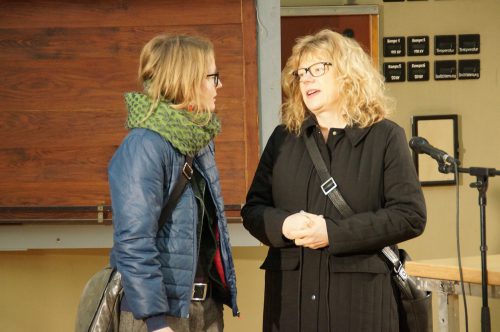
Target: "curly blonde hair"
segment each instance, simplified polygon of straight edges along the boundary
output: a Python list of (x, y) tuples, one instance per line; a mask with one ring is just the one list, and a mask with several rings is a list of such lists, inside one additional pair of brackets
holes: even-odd
[(303, 101), (300, 89), (300, 83), (294, 74), (298, 67), (302, 58), (313, 55), (327, 57), (323, 60), (333, 63), (330, 69), (334, 71), (338, 85), (336, 89), (341, 92), (339, 98), (340, 112), (349, 127), (367, 127), (385, 118), (390, 109), (392, 101), (385, 94), (384, 78), (375, 67), (370, 58), (356, 41), (331, 30), (325, 29), (313, 35), (308, 35), (298, 39), (282, 72), (282, 87), (284, 95), (284, 102), (281, 106), (281, 121), (289, 131), (299, 134), (302, 123), (309, 113)]
[(210, 60), (215, 58), (213, 44), (207, 39), (198, 36), (180, 35), (171, 35), (161, 34), (148, 41), (141, 51), (138, 75), (139, 81), (144, 87), (144, 92), (154, 101), (144, 119), (148, 118), (154, 111), (161, 100), (171, 101), (171, 107), (175, 109), (191, 109), (197, 112), (210, 113), (209, 105), (204, 105), (201, 98), (201, 91), (202, 81), (206, 77)]

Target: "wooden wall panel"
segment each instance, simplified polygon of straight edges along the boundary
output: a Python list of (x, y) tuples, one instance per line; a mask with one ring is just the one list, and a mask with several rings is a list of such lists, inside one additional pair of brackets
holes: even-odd
[(368, 54), (372, 54), (372, 25), (372, 15), (339, 15), (317, 16), (285, 16), (281, 17), (281, 49), (283, 50), (281, 59), (282, 67), (285, 65), (297, 38), (307, 35), (316, 33), (323, 29), (327, 28), (342, 34), (346, 29), (350, 29), (354, 34), (354, 39), (356, 39)]
[[(97, 58), (98, 59), (58, 60), (41, 60), (34, 62), (17, 61), (0, 62), (0, 71), (4, 75), (1, 90), (1, 105), (4, 110), (26, 110), (53, 111), (70, 110), (76, 112), (83, 110), (116, 109), (125, 110), (123, 102), (123, 93), (129, 91), (138, 91), (139, 87), (136, 82), (136, 69), (139, 60), (122, 58), (113, 59)], [(243, 87), (241, 62), (229, 62), (220, 69), (223, 86), (218, 93), (220, 97), (243, 99), (244, 92)], [(217, 57), (216, 61), (224, 63), (229, 57)], [(222, 109), (225, 105), (216, 105)]]
[[(137, 90), (136, 75), (138, 64), (138, 57), (143, 44), (152, 37), (165, 31), (173, 33), (191, 33), (204, 35), (213, 40), (216, 51), (216, 61), (225, 65), (221, 66), (221, 75), (231, 81), (221, 91), (221, 95), (242, 95), (243, 75), (242, 32), (228, 33), (242, 27), (233, 25), (178, 27), (138, 29), (97, 29), (93, 28), (59, 29), (54, 34), (53, 29), (0, 29), (0, 72), (4, 73), (4, 83), (0, 92), (3, 98), (2, 105), (8, 109), (12, 107), (24, 109), (51, 109), (55, 107), (66, 108), (66, 104), (71, 104), (72, 109), (89, 107), (96, 108), (104, 108), (117, 105), (116, 98), (121, 98), (124, 91)], [(87, 40), (90, 34), (92, 41)], [(37, 99), (32, 98), (36, 94)]]
[[(15, 28), (35, 27), (39, 28), (56, 27), (93, 27), (146, 26), (189, 25), (193, 26), (207, 24), (228, 24), (232, 23), (241, 24), (242, 18), (241, 7), (243, 2), (254, 3), (249, 0), (213, 0), (209, 1), (197, 0), (144, 0), (118, 0), (102, 1), (96, 0), (68, 1), (32, 1), (2, 0), (0, 4), (0, 27)], [(255, 16), (254, 12), (248, 14)]]
[[(0, 1), (0, 116), (0, 223), (3, 218), (16, 219), (15, 206), (40, 208), (54, 206), (65, 207), (94, 206), (98, 204), (110, 205), (106, 171), (109, 160), (126, 133), (124, 126), (126, 113), (123, 97), (124, 92), (140, 90), (136, 77), (140, 51), (145, 42), (161, 32), (198, 34), (210, 38), (215, 46), (217, 65), (220, 71), (223, 88), (218, 91), (217, 112), (222, 122), (222, 133), (216, 140), (216, 156), (221, 174), (221, 182), (226, 204), (236, 206), (242, 204), (258, 161), (257, 84), (255, 1), (242, 0), (184, 1), (116, 1)], [(54, 211), (38, 216), (54, 218)], [(67, 220), (71, 214), (66, 211), (59, 215)], [(84, 215), (75, 212), (71, 219)]]
[(258, 159), (252, 156), (259, 156), (259, 151), (258, 130), (258, 113), (253, 110), (258, 110), (258, 85), (254, 83), (258, 81), (257, 70), (252, 70), (252, 68), (257, 68), (257, 56), (256, 52), (257, 48), (256, 33), (256, 26), (257, 26), (254, 1), (250, 1), (242, 0), (243, 23), (243, 37), (244, 45), (243, 50), (245, 75), (244, 75), (245, 117), (245, 143), (246, 186), (249, 187), (258, 165)]
[[(0, 166), (0, 172), (4, 174), (12, 174), (11, 180), (15, 178), (17, 187), (22, 183), (61, 181), (89, 181), (88, 174), (94, 174), (93, 181), (106, 181), (106, 166), (110, 156), (116, 148), (116, 146), (97, 147), (85, 147), (86, 152), (82, 154), (82, 148), (78, 146), (64, 148), (56, 148), (50, 147), (45, 149), (41, 148), (24, 148), (2, 149), (3, 162)], [(20, 169), (24, 171), (21, 173), (16, 171)]]
[(198, 25), (194, 26), (182, 25), (127, 27), (113, 27), (47, 28), (0, 28), (0, 46), (3, 51), (0, 55), (0, 60), (20, 60), (76, 58), (125, 57), (137, 58), (137, 52), (141, 50), (143, 43), (159, 33), (167, 31), (179, 33), (187, 33), (205, 35), (211, 39), (215, 46), (218, 55), (241, 57), (242, 40), (241, 24), (224, 24), (220, 25)]
[(124, 136), (125, 112), (115, 111), (84, 111), (72, 112), (70, 108), (62, 111), (8, 111), (0, 112), (0, 129), (2, 137), (0, 141), (0, 149), (19, 148), (38, 148), (80, 146), (102, 146), (112, 144), (118, 144)]

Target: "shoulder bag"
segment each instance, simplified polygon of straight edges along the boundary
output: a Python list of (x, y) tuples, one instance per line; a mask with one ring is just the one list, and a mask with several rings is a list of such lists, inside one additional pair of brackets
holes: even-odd
[[(402, 249), (398, 250), (399, 256), (389, 247), (384, 247), (381, 252), (393, 269), (392, 274), (392, 280), (399, 290), (402, 307), (400, 311), (400, 331), (419, 332), (432, 332), (432, 294), (417, 288), (414, 277), (407, 275), (404, 267), (404, 263), (408, 256), (406, 252)], [(346, 202), (338, 189), (335, 181), (328, 171), (315, 141), (314, 136), (303, 133), (304, 141), (308, 152), (322, 183), (321, 188), (324, 194), (328, 196), (336, 208), (344, 218), (351, 216), (355, 213)]]
[[(93, 275), (84, 287), (79, 304), (76, 317), (75, 332), (117, 332), (119, 327), (120, 305), (123, 291), (120, 272), (114, 267), (107, 266), (107, 267)], [(162, 211), (158, 223), (158, 232), (163, 226), (167, 217), (171, 214), (193, 173), (192, 164), (193, 157), (186, 156), (186, 160), (173, 190), (168, 201)]]

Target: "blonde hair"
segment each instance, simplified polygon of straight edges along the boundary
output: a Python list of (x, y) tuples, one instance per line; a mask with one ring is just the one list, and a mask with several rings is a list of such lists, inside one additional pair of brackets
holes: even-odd
[(210, 113), (209, 105), (203, 104), (201, 97), (202, 82), (206, 77), (210, 60), (214, 58), (213, 44), (205, 38), (185, 35), (158, 35), (149, 41), (142, 49), (138, 73), (139, 81), (144, 87), (144, 91), (153, 101), (150, 109), (143, 120), (147, 119), (154, 111), (162, 99), (171, 102), (171, 107), (175, 109), (191, 109), (197, 112)]
[(299, 134), (302, 123), (309, 113), (303, 101), (300, 90), (300, 84), (294, 73), (298, 68), (301, 58), (308, 56), (326, 56), (324, 60), (332, 63), (329, 69), (334, 71), (338, 86), (334, 87), (340, 91), (339, 101), (340, 112), (349, 127), (367, 127), (385, 118), (389, 111), (391, 100), (385, 95), (384, 80), (382, 76), (372, 63), (371, 59), (356, 41), (333, 31), (326, 29), (312, 35), (308, 35), (298, 39), (282, 72), (282, 87), (285, 100), (281, 107), (281, 120), (289, 131)]

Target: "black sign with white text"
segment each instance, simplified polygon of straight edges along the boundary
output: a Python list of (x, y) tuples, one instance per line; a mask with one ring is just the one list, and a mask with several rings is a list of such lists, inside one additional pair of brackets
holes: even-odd
[(429, 55), (429, 37), (427, 36), (409, 36), (411, 37), (407, 37), (407, 52), (408, 56), (420, 56)]
[(405, 56), (405, 37), (384, 37), (383, 40), (383, 51), (384, 57), (394, 57)]
[(444, 61), (435, 61), (434, 66), (435, 70), (434, 71), (434, 79), (437, 80), (455, 80), (457, 77), (457, 64), (456, 60), (446, 60)]
[(480, 52), (480, 35), (478, 34), (468, 34), (464, 35), (459, 35), (459, 39), (458, 54), (479, 54)]
[(458, 68), (459, 66), (458, 77), (460, 79), (479, 79), (480, 77), (480, 60), (476, 59), (472, 59), (474, 60), (459, 60)]
[(420, 61), (418, 62), (408, 62), (407, 65), (408, 77), (408, 81), (428, 81), (429, 79), (429, 62), (427, 61)]
[(456, 35), (436, 35), (435, 38), (435, 50), (434, 54), (437, 55), (441, 55), (456, 54)]
[(405, 80), (406, 73), (405, 68), (405, 63), (403, 62), (390, 62), (388, 63), (384, 63), (383, 66), (384, 74), (386, 82), (404, 82)]

